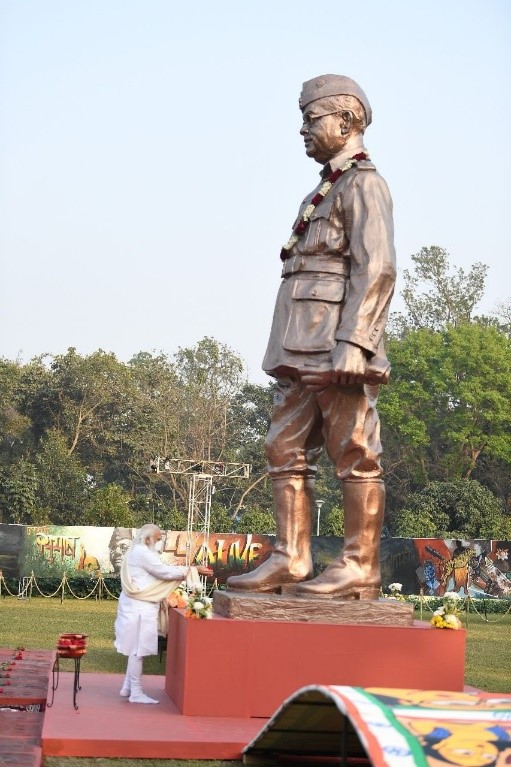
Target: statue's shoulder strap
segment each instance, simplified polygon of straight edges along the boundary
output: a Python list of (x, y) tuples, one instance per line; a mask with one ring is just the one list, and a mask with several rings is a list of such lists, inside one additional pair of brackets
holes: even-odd
[(357, 170), (364, 171), (376, 171), (376, 167), (372, 162), (371, 160), (362, 160), (357, 163)]

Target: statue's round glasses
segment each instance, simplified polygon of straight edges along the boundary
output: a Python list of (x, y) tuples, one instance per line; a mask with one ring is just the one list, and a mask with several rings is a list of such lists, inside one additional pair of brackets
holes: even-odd
[(308, 128), (312, 126), (314, 122), (326, 116), (340, 113), (340, 112), (344, 110), (335, 110), (330, 112), (319, 115), (315, 115), (313, 114), (307, 113), (303, 115), (302, 125)]

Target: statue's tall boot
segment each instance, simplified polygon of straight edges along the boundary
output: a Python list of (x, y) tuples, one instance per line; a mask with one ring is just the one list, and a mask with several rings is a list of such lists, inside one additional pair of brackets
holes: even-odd
[(341, 555), (333, 562), (315, 579), (298, 585), (296, 589), (296, 595), (343, 599), (378, 599), (381, 584), (380, 561), (380, 542), (384, 511), (385, 495), (384, 483), (380, 480), (348, 481), (343, 482), (344, 498), (345, 532), (344, 545)]
[(254, 570), (245, 574), (228, 578), (226, 586), (230, 589), (259, 592), (278, 592), (283, 585), (297, 583), (309, 577), (312, 573), (311, 542), (311, 517), (314, 500), (314, 481), (301, 475), (273, 479), (273, 492), (277, 529), (275, 547), (270, 557)]

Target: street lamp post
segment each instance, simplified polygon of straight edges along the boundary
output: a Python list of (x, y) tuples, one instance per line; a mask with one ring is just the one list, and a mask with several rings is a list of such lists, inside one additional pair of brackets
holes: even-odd
[(323, 500), (316, 500), (317, 512), (317, 530), (316, 535), (319, 536), (320, 532), (320, 518), (321, 508), (324, 502)]

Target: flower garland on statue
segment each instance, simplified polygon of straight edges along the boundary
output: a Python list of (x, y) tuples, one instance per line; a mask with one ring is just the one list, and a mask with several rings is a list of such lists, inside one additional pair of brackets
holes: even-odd
[(181, 586), (174, 590), (167, 599), (169, 606), (175, 608), (185, 610), (185, 617), (193, 619), (212, 619), (212, 598), (205, 596), (198, 590), (187, 593), (185, 588)]
[(351, 158), (340, 168), (332, 172), (323, 183), (319, 191), (313, 197), (311, 201), (302, 214), (299, 222), (294, 228), (291, 236), (289, 240), (281, 250), (280, 255), (281, 260), (284, 261), (290, 257), (290, 252), (292, 248), (299, 240), (306, 230), (309, 225), (311, 216), (315, 209), (323, 200), (329, 192), (337, 180), (360, 161), (369, 159), (369, 154), (362, 152), (355, 155)]
[(462, 627), (461, 622), (457, 616), (459, 605), (461, 598), (456, 592), (446, 592), (443, 596), (443, 605), (436, 610), (435, 611), (431, 620), (431, 625), (436, 628), (447, 629), (452, 629), (456, 630)]

